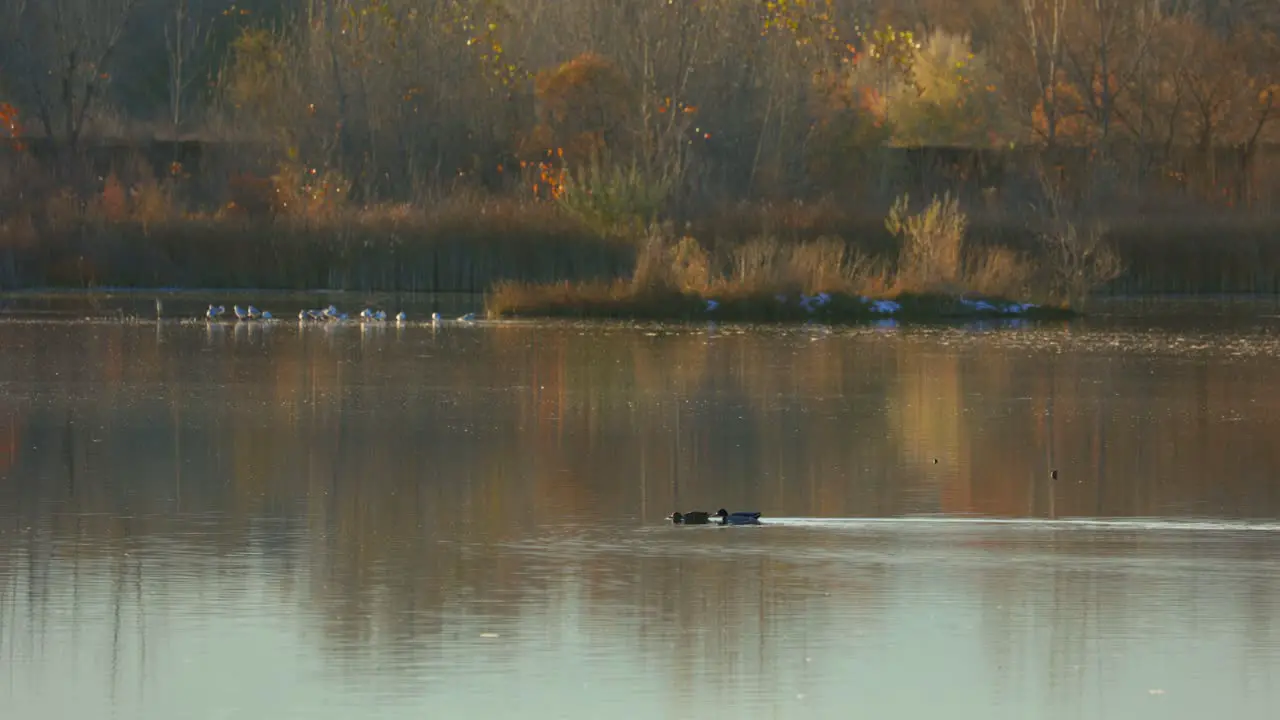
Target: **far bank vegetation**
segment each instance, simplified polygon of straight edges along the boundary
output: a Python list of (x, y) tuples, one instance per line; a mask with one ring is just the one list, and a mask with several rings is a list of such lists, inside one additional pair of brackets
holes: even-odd
[(842, 287), (851, 292), (984, 292), (1077, 304), (1092, 290), (1280, 291), (1280, 227), (1274, 202), (1280, 198), (1280, 10), (1268, 3), (1141, 3), (1040, 0), (892, 3), (885, 0), (780, 0), (769, 3), (497, 0), (174, 0), (28, 0), (4, 4), (0, 27), (0, 282), (4, 287), (157, 285), (479, 291), (567, 282), (612, 287), (666, 274), (672, 286)]

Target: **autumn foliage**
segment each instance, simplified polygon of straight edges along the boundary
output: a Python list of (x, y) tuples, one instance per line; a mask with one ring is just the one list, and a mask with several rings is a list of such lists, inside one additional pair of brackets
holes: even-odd
[[(447, 202), (504, 203), (504, 223), (511, 207), (616, 241), (668, 220), (701, 228), (700, 241), (732, 243), (782, 226), (809, 240), (828, 233), (884, 245), (880, 222), (897, 197), (952, 196), (1000, 242), (1017, 245), (1056, 202), (1067, 212), (1133, 228), (1178, 214), (1220, 219), (1275, 210), (1280, 193), (1280, 12), (1265, 3), (1219, 3), (1213, 14), (1192, 12), (1191, 4), (1018, 0), (849, 3), (845, 0), (513, 3), (502, 0), (335, 0), (310, 13), (243, 3), (186, 26), (165, 10), (119, 18), (84, 0), (67, 0), (56, 14), (26, 2), (20, 22), (0, 28), (1, 149), (26, 164), (1, 186), (7, 204), (26, 203), (25, 231), (126, 217), (166, 200), (173, 220), (326, 223), (416, 212)], [(193, 40), (185, 66), (141, 40), (177, 37), (197, 26), (212, 29)], [(170, 87), (189, 89), (181, 100), (190, 120), (159, 126)], [(152, 179), (121, 170), (121, 145), (148, 154)], [(67, 43), (24, 44), (18, 32), (52, 30)], [(175, 159), (174, 137), (199, 146), (192, 158)], [(101, 67), (61, 48), (94, 48)], [(58, 213), (72, 213), (76, 222), (51, 222)]]
[(0, 137), (7, 138), (12, 149), (20, 151), (24, 148), (21, 141), (23, 133), (17, 109), (12, 104), (0, 102)]

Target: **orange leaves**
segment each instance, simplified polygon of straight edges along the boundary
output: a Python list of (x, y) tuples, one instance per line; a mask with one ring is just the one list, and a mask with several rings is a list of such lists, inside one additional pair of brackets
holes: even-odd
[(631, 99), (630, 80), (615, 64), (599, 55), (589, 52), (584, 53), (552, 70), (540, 72), (535, 79), (535, 92), (543, 113), (560, 122), (565, 122), (573, 115), (580, 119), (597, 118), (599, 122), (607, 122), (604, 118), (626, 114), (626, 105)]
[(602, 153), (612, 151), (626, 151), (628, 144), (634, 141), (635, 115), (639, 102), (629, 77), (611, 61), (595, 53), (585, 53), (557, 67), (538, 73), (535, 79), (535, 94), (539, 124), (543, 129), (544, 142), (539, 147), (562, 149), (566, 155), (568, 164), (574, 166)]
[(16, 150), (24, 149), (24, 145), (20, 140), (23, 134), (18, 112), (14, 106), (8, 103), (0, 102), (0, 136), (7, 136), (10, 140), (12, 147)]
[(20, 127), (18, 121), (18, 114), (16, 108), (8, 103), (0, 103), (0, 130), (5, 130), (11, 138), (20, 136)]
[(563, 166), (564, 148), (556, 148), (545, 151), (545, 159), (533, 162), (520, 161), (521, 171), (532, 177), (530, 183), (533, 196), (537, 199), (546, 200), (556, 200), (563, 196), (569, 179), (568, 169)]
[(682, 114), (693, 115), (697, 114), (699, 108), (695, 105), (690, 105), (683, 102), (676, 102), (670, 97), (666, 97), (659, 101), (657, 105), (657, 113), (664, 114), (673, 111), (674, 104), (674, 111)]
[(1085, 143), (1090, 141), (1093, 133), (1093, 128), (1087, 117), (1088, 101), (1075, 85), (1066, 79), (1065, 73), (1060, 73), (1053, 85), (1047, 88), (1043, 96), (1032, 109), (1032, 123), (1035, 130), (1042, 138), (1051, 138), (1056, 142), (1076, 142)]

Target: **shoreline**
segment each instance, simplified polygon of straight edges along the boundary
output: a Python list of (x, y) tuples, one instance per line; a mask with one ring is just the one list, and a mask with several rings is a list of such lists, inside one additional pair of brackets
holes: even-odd
[[(609, 297), (593, 297), (592, 288), (567, 288), (563, 286), (525, 286), (517, 288), (498, 288), (495, 295), (486, 296), (486, 315), (493, 319), (549, 319), (742, 322), (751, 323), (793, 323), (862, 324), (888, 320), (919, 325), (992, 320), (1052, 321), (1077, 319), (1084, 314), (1066, 306), (1020, 302), (996, 296), (972, 294), (958, 295), (904, 292), (878, 297), (839, 292), (817, 294), (768, 292), (735, 293), (697, 292), (645, 292)], [(504, 292), (517, 295), (513, 301), (502, 297)]]
[[(796, 312), (797, 306), (769, 315), (705, 311), (705, 303), (688, 302), (684, 315), (594, 312), (537, 314), (526, 312), (489, 316), (481, 307), (485, 299), (480, 293), (405, 293), (394, 307), (407, 311), (407, 322), (362, 323), (354, 317), (344, 324), (307, 323), (308, 327), (432, 328), (432, 308), (439, 307), (445, 320), (436, 327), (463, 325), (456, 320), (470, 311), (476, 314), (473, 326), (505, 326), (571, 323), (592, 326), (699, 326), (720, 324), (782, 329), (811, 325), (857, 327), (886, 326), (937, 328), (976, 326), (1051, 326), (1076, 322), (1130, 325), (1220, 323), (1235, 325), (1242, 322), (1270, 324), (1280, 320), (1280, 296), (1269, 294), (1165, 294), (1092, 296), (1084, 309), (1074, 310), (1041, 307), (1025, 313), (948, 312), (941, 310), (880, 314), (867, 311), (841, 312), (839, 306), (811, 314)], [(328, 295), (331, 301), (348, 312), (368, 304), (390, 307), (365, 294), (345, 291), (296, 292), (265, 289), (227, 292), (193, 288), (162, 292), (145, 289), (52, 289), (1, 291), (0, 324), (89, 323), (137, 325), (157, 325), (154, 302), (158, 296), (165, 304), (161, 322), (166, 325), (209, 326), (202, 313), (212, 299), (226, 305), (253, 303), (270, 308), (277, 318), (261, 327), (295, 326), (297, 308), (318, 305), (319, 295)], [(221, 328), (255, 324), (224, 317), (212, 324)]]

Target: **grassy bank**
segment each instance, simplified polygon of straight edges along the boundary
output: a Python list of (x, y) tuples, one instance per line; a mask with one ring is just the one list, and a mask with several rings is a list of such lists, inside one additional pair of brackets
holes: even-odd
[(1017, 317), (1048, 318), (1070, 317), (1096, 285), (1113, 279), (1121, 270), (1120, 261), (1096, 233), (1084, 233), (1067, 222), (1056, 232), (1042, 235), (1037, 253), (968, 243), (968, 218), (953, 199), (936, 199), (913, 215), (905, 197), (891, 209), (883, 224), (898, 249), (891, 259), (872, 257), (837, 237), (787, 243), (765, 236), (711, 250), (691, 236), (675, 237), (660, 227), (650, 229), (630, 278), (608, 281), (545, 283), (500, 281), (486, 298), (486, 312), (492, 317), (530, 316), (773, 321), (799, 320), (858, 321), (887, 318), (906, 320)]
[(1026, 304), (991, 296), (961, 296), (938, 293), (902, 292), (879, 298), (841, 293), (797, 294), (773, 293), (727, 288), (721, 292), (670, 291), (654, 289), (639, 291), (624, 280), (613, 283), (538, 285), (523, 283), (501, 283), (487, 299), (486, 309), (491, 317), (526, 317), (647, 320), (683, 320), (769, 322), (801, 322), (808, 321), (844, 323), (892, 320), (907, 322), (944, 322), (954, 320), (1013, 319), (1048, 320), (1074, 318), (1078, 313), (1067, 307)]

